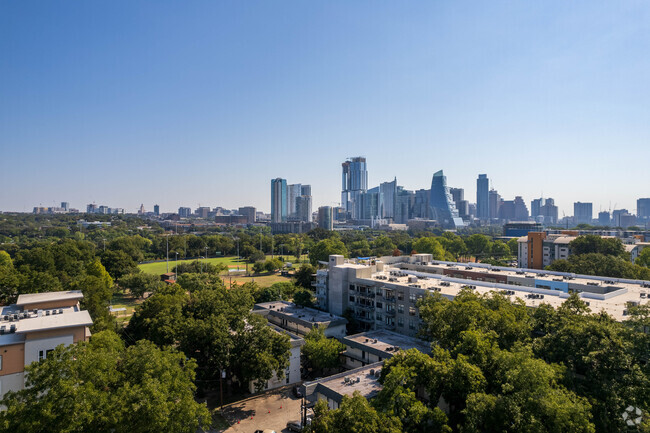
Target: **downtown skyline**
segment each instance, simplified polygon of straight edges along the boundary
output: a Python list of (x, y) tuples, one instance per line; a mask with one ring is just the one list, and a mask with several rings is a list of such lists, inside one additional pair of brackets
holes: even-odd
[(80, 209), (93, 202), (136, 212), (142, 202), (149, 211), (157, 203), (165, 213), (183, 206), (253, 207), (270, 212), (269, 179), (280, 177), (313, 185), (313, 209), (341, 202), (340, 162), (360, 154), (368, 159), (368, 186), (394, 179), (407, 189), (428, 188), (433, 172), (443, 169), (450, 187), (464, 188), (466, 198), (475, 202), (477, 174), (484, 172), (505, 200), (521, 195), (527, 203), (542, 196), (554, 198), (561, 213), (573, 214), (573, 202), (593, 202), (593, 212), (621, 207), (635, 213), (636, 199), (649, 196), (650, 173), (643, 166), (650, 158), (650, 83), (644, 78), (650, 74), (650, 7), (647, 3), (555, 2), (527, 6), (504, 3), (438, 4), (415, 2), (412, 6), (338, 3), (255, 5), (201, 3), (195, 7), (172, 3), (156, 8), (123, 2), (122, 8), (72, 2), (54, 5), (24, 2), (0, 4), (0, 98), (0, 211), (30, 211), (35, 206), (57, 206), (63, 200)]

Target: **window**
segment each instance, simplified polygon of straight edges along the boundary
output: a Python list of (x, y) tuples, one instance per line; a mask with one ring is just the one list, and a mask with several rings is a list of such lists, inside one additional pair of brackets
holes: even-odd
[(409, 295), (409, 299), (411, 303), (415, 303), (417, 300), (417, 298), (415, 293), (410, 293)]
[(349, 296), (349, 300), (350, 302), (354, 302), (355, 298), (354, 296)]
[(399, 327), (403, 327), (404, 325), (404, 319), (401, 317), (399, 317), (397, 323)]
[(383, 320), (383, 316), (382, 315), (378, 313), (377, 315), (376, 313), (376, 321), (381, 322)]
[(383, 304), (381, 302), (377, 302), (376, 305), (377, 309), (381, 309), (383, 308)]
[(40, 361), (41, 361), (45, 358), (45, 354), (43, 350), (39, 350), (38, 359)]
[(403, 314), (404, 312), (404, 305), (402, 304), (398, 304), (397, 309), (397, 310), (399, 314)]
[(404, 299), (404, 293), (402, 292), (397, 292), (397, 299), (401, 301)]
[(416, 311), (415, 307), (409, 307), (409, 314), (410, 316), (414, 316), (416, 315)]
[(414, 330), (416, 329), (416, 325), (415, 320), (411, 319), (409, 319), (409, 328), (410, 330)]

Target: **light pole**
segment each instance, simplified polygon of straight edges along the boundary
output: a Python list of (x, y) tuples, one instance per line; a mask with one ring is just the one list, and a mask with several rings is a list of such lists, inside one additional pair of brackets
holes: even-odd
[(205, 249), (205, 254), (206, 268), (207, 270), (208, 261), (207, 263), (208, 253), (208, 248), (207, 246), (203, 249)]
[(176, 272), (177, 276), (179, 272), (178, 263), (178, 259), (179, 253), (177, 252), (175, 252), (176, 260)]
[(166, 237), (166, 272), (169, 273), (169, 245), (168, 240), (169, 238), (167, 234)]

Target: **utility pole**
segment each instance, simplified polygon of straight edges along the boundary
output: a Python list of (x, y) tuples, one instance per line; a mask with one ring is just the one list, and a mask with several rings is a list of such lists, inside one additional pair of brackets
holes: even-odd
[(165, 272), (169, 273), (169, 251), (168, 234), (166, 237), (166, 267), (167, 271)]

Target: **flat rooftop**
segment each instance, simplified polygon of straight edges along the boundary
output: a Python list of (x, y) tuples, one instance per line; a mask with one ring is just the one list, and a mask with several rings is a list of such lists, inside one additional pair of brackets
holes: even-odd
[(310, 308), (298, 306), (290, 302), (284, 301), (274, 301), (263, 303), (255, 304), (254, 311), (267, 310), (269, 314), (280, 315), (290, 320), (299, 321), (313, 324), (329, 326), (348, 323), (346, 319), (329, 313)]
[(343, 396), (352, 396), (356, 390), (365, 398), (370, 399), (379, 393), (383, 387), (379, 381), (379, 372), (383, 366), (383, 362), (379, 362), (324, 378), (313, 382), (305, 383), (305, 387), (309, 387), (316, 384), (315, 392), (325, 395), (334, 400), (339, 402)]
[[(453, 299), (462, 290), (470, 285), (476, 293), (482, 294), (509, 291), (507, 295), (511, 300), (520, 299), (529, 307), (536, 307), (545, 303), (557, 308), (564, 302), (568, 295), (564, 292), (525, 286), (510, 285), (471, 280), (461, 280), (438, 274), (428, 274), (424, 277), (422, 272), (387, 267), (383, 272), (375, 272), (369, 280), (376, 286), (379, 282), (387, 291), (409, 286), (426, 290), (432, 293), (437, 292), (449, 299)], [(590, 298), (587, 293), (581, 293), (582, 299), (588, 303), (592, 312), (604, 311), (620, 321), (627, 318), (625, 312), (628, 307), (628, 302), (634, 302), (645, 305), (650, 299), (650, 288), (643, 288), (639, 285), (616, 283), (617, 288), (626, 288), (627, 292), (603, 300)], [(404, 276), (391, 276), (389, 271), (400, 270)], [(418, 274), (418, 281), (409, 283), (409, 275)], [(576, 283), (589, 281), (579, 278), (570, 281)], [(523, 277), (513, 272), (515, 276)], [(361, 282), (366, 279), (360, 277)], [(390, 277), (394, 281), (389, 281)]]
[(48, 292), (43, 293), (27, 294), (20, 294), (15, 305), (21, 307), (39, 303), (66, 300), (79, 300), (83, 298), (83, 293), (79, 290), (72, 291)]
[(388, 354), (392, 354), (399, 350), (406, 350), (415, 348), (424, 353), (431, 353), (430, 344), (425, 341), (387, 330), (374, 330), (345, 337), (340, 340), (345, 344), (354, 347), (367, 349), (368, 348)]

